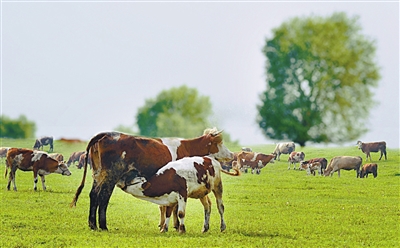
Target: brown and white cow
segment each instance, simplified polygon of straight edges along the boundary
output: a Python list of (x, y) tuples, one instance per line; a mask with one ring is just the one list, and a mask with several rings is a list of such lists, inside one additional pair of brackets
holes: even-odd
[(237, 166), (239, 169), (244, 170), (248, 168), (252, 169), (252, 173), (260, 174), (260, 170), (264, 167), (265, 167), (267, 163), (274, 163), (275, 155), (273, 154), (266, 154), (254, 152), (247, 152), (243, 151), (237, 154), (237, 159), (236, 163), (233, 164), (233, 166)]
[(35, 140), (35, 143), (33, 147), (33, 150), (40, 150), (41, 147), (42, 149), (43, 150), (44, 145), (50, 145), (49, 153), (53, 151), (53, 137), (51, 136), (44, 136)]
[[(305, 156), (304, 152), (291, 152), (288, 159), (289, 164), (288, 169), (289, 170), (290, 170), (290, 166), (293, 164), (294, 166), (293, 168), (295, 171), (296, 167), (296, 163), (299, 162), (299, 163), (303, 161), (304, 161)], [(300, 165), (299, 168), (300, 170)]]
[(275, 151), (274, 149), (273, 153), (276, 154), (275, 160), (276, 158), (279, 162), (280, 160), (280, 155), (283, 154), (289, 154), (294, 151), (295, 151), (295, 143), (293, 142), (287, 142), (285, 143), (278, 143), (276, 146)]
[(300, 168), (305, 169), (309, 167), (307, 165), (315, 162), (319, 162), (320, 164), (320, 170), (318, 170), (318, 172), (321, 176), (322, 175), (327, 166), (327, 159), (325, 158), (314, 158), (309, 160), (300, 162)]
[(363, 165), (363, 166), (360, 171), (360, 178), (368, 177), (368, 174), (373, 174), (374, 178), (376, 178), (378, 174), (378, 165), (375, 163), (370, 163)]
[(146, 177), (136, 177), (136, 175), (124, 177), (116, 185), (126, 192), (140, 199), (149, 201), (166, 207), (166, 219), (161, 228), (161, 232), (167, 232), (168, 230), (171, 213), (176, 205), (180, 224), (177, 230), (181, 233), (186, 232), (184, 223), (186, 204), (188, 198), (193, 198), (200, 199), (204, 207), (205, 218), (202, 233), (209, 231), (209, 223), (211, 211), (211, 205), (207, 196), (212, 191), (216, 199), (217, 206), (220, 216), (220, 229), (222, 233), (226, 228), (226, 224), (224, 220), (224, 206), (222, 198), (223, 191), (221, 173), (222, 172), (229, 175), (236, 176), (240, 175), (240, 171), (236, 168), (234, 173), (228, 172), (223, 170), (219, 162), (209, 156), (203, 157), (186, 157), (169, 163), (157, 171), (155, 175), (146, 180)]
[(60, 162), (50, 157), (47, 153), (40, 151), (35, 151), (27, 149), (19, 148), (10, 148), (7, 154), (6, 166), (5, 177), (7, 176), (8, 169), (10, 169), (9, 179), (8, 180), (7, 189), (10, 190), (10, 185), (12, 181), (14, 190), (17, 191), (15, 180), (15, 173), (17, 169), (24, 171), (33, 171), (34, 179), (34, 189), (36, 192), (37, 188), (38, 176), (40, 176), (42, 182), (43, 190), (46, 190), (45, 181), (44, 176), (52, 173), (56, 173), (68, 176), (72, 173), (69, 171), (67, 166), (64, 162)]
[(341, 169), (346, 170), (356, 170), (357, 174), (357, 178), (359, 175), (359, 173), (362, 162), (362, 158), (358, 156), (337, 156), (333, 158), (332, 158), (324, 173), (325, 176), (331, 175), (332, 176), (334, 172), (338, 171), (338, 177), (340, 177), (340, 171)]
[(321, 172), (321, 163), (316, 161), (315, 162), (303, 163), (301, 163), (300, 167), (305, 170), (307, 171), (307, 175), (311, 175), (315, 176), (315, 171)]
[[(138, 175), (148, 179), (155, 174), (158, 170), (169, 162), (186, 157), (212, 155), (220, 161), (231, 160), (234, 155), (224, 146), (221, 131), (214, 129), (199, 137), (192, 139), (162, 138), (150, 138), (133, 136), (117, 132), (103, 132), (96, 135), (89, 141), (86, 150), (87, 154), (91, 152), (93, 184), (90, 195), (89, 227), (92, 229), (97, 229), (96, 217), (98, 211), (99, 219), (99, 225), (101, 229), (107, 230), (106, 217), (106, 212), (110, 197), (117, 182), (127, 173), (131, 171), (137, 171)], [(79, 196), (84, 186), (87, 169), (87, 165), (88, 155), (86, 155), (83, 177), (82, 181), (70, 206), (75, 206)]]
[(47, 155), (50, 155), (48, 156), (60, 162), (65, 160), (64, 159), (64, 158), (62, 154), (58, 153), (51, 153)]
[(366, 154), (366, 161), (368, 161), (368, 156), (370, 159), (370, 161), (372, 161), (371, 157), (370, 152), (381, 152), (379, 160), (381, 160), (382, 156), (385, 155), (385, 160), (387, 160), (386, 144), (387, 143), (383, 141), (379, 142), (364, 143), (360, 141), (358, 141), (357, 144), (358, 148), (361, 149), (362, 152)]
[(78, 152), (73, 152), (70, 156), (67, 162), (67, 165), (70, 166), (71, 166), (72, 163), (72, 165), (76, 162), (80, 163), (79, 162), (79, 160), (82, 154), (85, 154), (85, 151), (76, 151)]

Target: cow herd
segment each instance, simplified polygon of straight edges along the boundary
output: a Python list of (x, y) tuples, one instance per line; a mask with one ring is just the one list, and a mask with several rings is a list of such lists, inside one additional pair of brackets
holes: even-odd
[[(288, 170), (297, 168), (295, 164), (299, 163), (298, 169), (306, 171), (308, 175), (320, 175), (331, 176), (337, 171), (340, 178), (340, 170), (356, 170), (358, 177), (366, 177), (370, 174), (377, 176), (377, 164), (369, 163), (362, 166), (362, 158), (358, 156), (337, 156), (332, 158), (329, 163), (326, 158), (314, 158), (305, 160), (306, 155), (303, 151), (297, 153), (294, 142), (281, 143), (277, 144), (274, 151), (269, 154), (253, 152), (251, 148), (245, 147), (239, 152), (231, 152), (223, 143), (221, 131), (214, 128), (205, 130), (202, 136), (191, 139), (167, 138), (150, 138), (133, 136), (118, 132), (100, 132), (89, 141), (85, 151), (73, 152), (66, 163), (61, 154), (44, 152), (39, 149), (46, 145), (50, 145), (50, 151), (53, 151), (53, 137), (43, 137), (36, 140), (32, 150), (23, 148), (0, 148), (0, 157), (6, 157), (5, 177), (10, 170), (7, 188), (9, 191), (12, 183), (16, 192), (15, 173), (17, 169), (24, 171), (33, 171), (34, 177), (34, 190), (37, 190), (38, 176), (41, 178), (43, 190), (46, 190), (44, 176), (53, 173), (70, 176), (69, 166), (78, 163), (77, 168), (83, 168), (83, 178), (70, 205), (75, 207), (84, 186), (89, 163), (92, 170), (93, 184), (89, 195), (90, 199), (88, 222), (89, 227), (94, 230), (98, 228), (108, 231), (106, 213), (110, 198), (115, 186), (137, 198), (158, 204), (160, 209), (160, 219), (159, 226), (161, 232), (168, 232), (170, 218), (173, 217), (173, 227), (181, 233), (186, 231), (184, 223), (187, 199), (192, 198), (199, 199), (204, 208), (204, 224), (201, 232), (208, 232), (211, 209), (211, 202), (208, 194), (212, 191), (216, 199), (217, 207), (220, 217), (220, 231), (227, 229), (224, 219), (224, 207), (222, 197), (222, 182), (221, 173), (233, 176), (238, 176), (243, 172), (249, 172), (259, 174), (266, 165), (275, 161), (281, 161), (281, 154), (288, 154)], [(356, 146), (371, 159), (370, 152), (381, 152), (380, 160), (384, 154), (387, 160), (386, 142), (365, 143), (358, 141)]]

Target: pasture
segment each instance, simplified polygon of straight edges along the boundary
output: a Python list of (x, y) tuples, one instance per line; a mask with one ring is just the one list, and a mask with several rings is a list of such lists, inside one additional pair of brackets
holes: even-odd
[[(69, 205), (82, 178), (83, 171), (71, 166), (72, 175), (67, 177), (56, 174), (46, 175), (46, 185), (49, 189), (44, 193), (39, 183), (37, 193), (33, 189), (33, 173), (18, 170), (16, 174), (17, 192), (6, 190), (7, 179), (0, 179), (1, 208), (0, 247), (194, 247), (358, 247), (362, 246), (381, 247), (398, 247), (400, 240), (400, 150), (388, 148), (388, 161), (378, 161), (379, 153), (371, 153), (373, 161), (378, 163), (378, 178), (369, 177), (357, 180), (355, 171), (342, 171), (340, 179), (335, 172), (334, 177), (307, 176), (305, 171), (288, 170), (287, 155), (282, 155), (281, 160), (262, 168), (260, 175), (244, 174), (239, 177), (233, 177), (223, 174), (226, 232), (219, 232), (219, 218), (214, 196), (210, 195), (213, 204), (209, 232), (202, 235), (203, 213), (201, 202), (189, 198), (185, 223), (187, 234), (180, 235), (171, 228), (168, 233), (160, 233), (158, 228), (159, 214), (157, 205), (137, 199), (115, 187), (107, 212), (109, 231), (91, 231), (87, 225), (89, 208), (89, 193), (92, 181), (90, 170), (87, 177), (85, 186), (75, 208), (70, 208)], [(354, 146), (349, 147), (331, 148), (306, 147), (302, 149), (296, 146), (296, 151), (303, 151), (306, 155), (306, 160), (315, 157), (325, 157), (329, 162), (332, 157), (342, 155), (361, 156), (365, 165), (365, 155)], [(74, 144), (66, 144), (56, 140), (54, 146), (54, 152), (62, 153), (66, 161), (72, 152), (86, 148), (86, 143)], [(2, 146), (32, 148), (34, 140), (18, 140), (0, 139)], [(251, 146), (254, 151), (268, 153), (273, 151), (274, 145)], [(4, 176), (5, 162), (1, 159), (0, 173)], [(232, 147), (228, 145), (231, 151), (239, 151), (240, 147)]]

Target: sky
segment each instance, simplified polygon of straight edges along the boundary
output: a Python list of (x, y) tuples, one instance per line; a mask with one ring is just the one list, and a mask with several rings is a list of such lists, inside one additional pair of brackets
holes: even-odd
[(273, 144), (280, 141), (266, 139), (256, 123), (257, 107), (261, 102), (259, 96), (266, 89), (265, 64), (266, 59), (261, 51), (266, 39), (272, 38), (272, 30), (293, 17), (329, 16), (336, 12), (344, 12), (350, 17), (358, 16), (362, 29), (361, 33), (377, 43), (376, 61), (381, 70), (381, 77), (378, 87), (371, 89), (378, 104), (370, 109), (370, 116), (366, 126), (370, 130), (359, 138), (364, 142), (386, 140), (388, 148), (399, 148), (399, 1), (360, 2), (327, 1), (217, 1), (163, 1), (5, 1), (1, 0), (1, 114), (15, 119), (23, 114), (37, 125), (36, 136), (51, 135), (55, 138), (75, 138), (87, 140), (100, 131), (112, 130), (120, 125), (131, 126), (135, 124), (137, 111), (149, 99), (155, 98), (161, 91), (184, 85), (197, 89), (200, 95), (209, 97), (213, 110), (212, 125), (221, 129), (243, 145)]

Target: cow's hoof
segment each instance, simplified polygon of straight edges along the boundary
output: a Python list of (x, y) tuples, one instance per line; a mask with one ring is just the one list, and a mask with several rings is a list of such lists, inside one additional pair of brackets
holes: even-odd
[(179, 233), (181, 234), (186, 233), (185, 226), (184, 225), (180, 225), (179, 228)]
[(168, 227), (164, 224), (160, 230), (160, 233), (164, 233), (168, 232)]
[(222, 232), (226, 230), (226, 225), (225, 224), (221, 224), (220, 231), (221, 229), (221, 233)]

